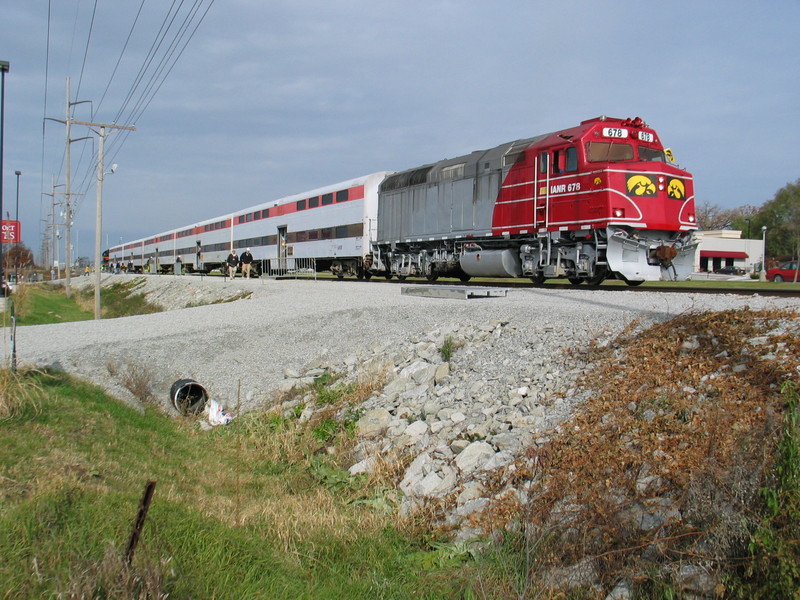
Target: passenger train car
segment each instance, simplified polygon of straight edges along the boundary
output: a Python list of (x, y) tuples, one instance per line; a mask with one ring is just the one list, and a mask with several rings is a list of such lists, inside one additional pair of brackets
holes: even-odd
[(258, 270), (265, 259), (287, 260), (291, 264), (303, 264), (302, 259), (316, 259), (316, 268), (331, 271), (340, 276), (351, 275), (364, 277), (363, 259), (369, 252), (375, 233), (379, 184), (389, 173), (379, 172), (332, 185), (270, 201), (232, 213), (120, 245), (109, 250), (109, 262), (129, 264), (137, 271), (170, 272), (180, 256), (182, 270), (208, 272), (222, 267), (232, 247), (240, 254), (249, 247)]
[(572, 128), (509, 143), (397, 173), (381, 172), (269, 202), (109, 249), (110, 262), (132, 262), (135, 269), (171, 270), (178, 256), (187, 270), (209, 271), (221, 267), (231, 248), (250, 248), (256, 261), (265, 259), (314, 258), (318, 269), (329, 269), (338, 276), (428, 277), (453, 276), (466, 280), (473, 276), (528, 277), (537, 284), (548, 278), (565, 277), (572, 283), (598, 284), (607, 278), (618, 278), (633, 286), (648, 280), (686, 280), (692, 271), (696, 246), (692, 233), (696, 228), (692, 175), (674, 165), (658, 134), (640, 119), (597, 117)]
[(378, 230), (371, 260), (373, 271), (401, 277), (420, 274), (432, 280), (441, 275), (455, 276), (528, 277), (538, 283), (553, 277), (566, 277), (573, 283), (597, 284), (610, 276), (634, 285), (650, 280), (686, 280), (692, 271), (696, 246), (692, 233), (696, 228), (692, 175), (672, 165), (657, 133), (638, 118), (625, 120), (600, 117), (565, 130), (513, 142), (453, 159), (444, 160), (388, 176), (379, 189)]

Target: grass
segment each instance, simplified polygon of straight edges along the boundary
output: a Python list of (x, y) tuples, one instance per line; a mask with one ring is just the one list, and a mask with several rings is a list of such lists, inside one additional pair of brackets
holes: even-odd
[[(443, 576), (459, 565), (420, 567), (418, 556), (432, 548), (414, 527), (362, 502), (386, 491), (372, 486), (366, 479), (350, 477), (322, 448), (350, 435), (344, 428), (326, 430), (324, 441), (313, 432), (330, 417), (323, 415), (302, 427), (292, 415), (281, 423), (265, 413), (243, 415), (228, 426), (203, 432), (190, 420), (174, 420), (147, 406), (139, 412), (105, 395), (102, 391), (59, 374), (28, 372), (1, 380), (3, 404), (15, 404), (0, 415), (0, 583), (1, 597), (185, 598), (458, 598), (467, 581), (455, 575)], [(143, 533), (130, 569), (121, 559), (144, 486), (149, 479), (158, 482)]]
[[(18, 287), (12, 299), (18, 325), (35, 325), (94, 319), (94, 292), (92, 288), (82, 289), (73, 288), (71, 298), (66, 298), (64, 286), (45, 284), (29, 284)], [(160, 308), (148, 303), (145, 294), (138, 291), (144, 283), (143, 278), (136, 278), (125, 282), (104, 286), (101, 290), (101, 318), (112, 318), (160, 312)]]
[(36, 285), (29, 285), (19, 286), (12, 298), (18, 325), (34, 325), (86, 320), (93, 319), (93, 312), (79, 306), (74, 299), (67, 299), (63, 287), (42, 284)]

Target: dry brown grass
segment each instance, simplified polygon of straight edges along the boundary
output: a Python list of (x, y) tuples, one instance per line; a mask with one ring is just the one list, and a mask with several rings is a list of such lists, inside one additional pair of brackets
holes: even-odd
[(39, 404), (37, 397), (41, 390), (25, 373), (15, 373), (8, 369), (0, 369), (0, 421), (14, 418), (26, 413), (34, 414), (39, 412)]
[(153, 386), (154, 375), (151, 367), (130, 358), (123, 361), (120, 365), (110, 360), (105, 364), (108, 372), (139, 401), (144, 404), (151, 404), (156, 402)]
[(29, 295), (29, 285), (17, 285), (12, 296), (12, 303), (13, 301), (15, 315), (20, 316), (26, 316), (30, 306)]
[[(800, 365), (800, 340), (796, 327), (781, 334), (777, 323), (797, 323), (795, 311), (744, 310), (709, 313), (689, 313), (641, 332), (634, 326), (609, 347), (591, 349), (592, 373), (581, 384), (594, 395), (545, 447), (535, 448), (515, 464), (517, 471), (497, 473), (492, 492), (501, 493), (509, 484), (532, 483), (531, 500), (525, 507), (507, 495), (478, 521), (488, 531), (501, 531), (523, 521), (532, 540), (555, 535), (559, 552), (538, 559), (546, 563), (567, 565), (584, 557), (593, 557), (601, 573), (619, 573), (643, 559), (665, 561), (691, 560), (718, 567), (741, 552), (754, 523), (753, 506), (771, 460), (783, 403), (779, 384), (788, 378), (797, 378)], [(631, 510), (667, 499), (681, 515), (647, 532), (629, 521)]]
[(102, 561), (73, 565), (69, 571), (70, 575), (66, 597), (72, 600), (80, 600), (92, 598), (113, 598), (117, 600), (158, 600), (165, 599), (170, 595), (166, 592), (167, 580), (176, 577), (168, 559), (163, 559), (158, 562), (153, 562), (143, 553), (133, 561), (133, 565), (128, 565), (121, 550), (112, 545), (107, 548)]

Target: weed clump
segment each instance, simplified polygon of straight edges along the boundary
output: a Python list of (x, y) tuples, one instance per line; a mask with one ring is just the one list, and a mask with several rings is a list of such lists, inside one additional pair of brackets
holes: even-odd
[(11, 421), (21, 418), (29, 418), (39, 412), (38, 395), (41, 391), (34, 379), (24, 372), (13, 372), (8, 369), (0, 369), (0, 422)]
[(154, 376), (151, 368), (146, 365), (132, 359), (127, 359), (120, 366), (110, 361), (105, 365), (109, 374), (117, 379), (121, 385), (131, 392), (135, 398), (144, 404), (152, 404), (156, 402), (156, 398), (154, 393), (152, 384)]

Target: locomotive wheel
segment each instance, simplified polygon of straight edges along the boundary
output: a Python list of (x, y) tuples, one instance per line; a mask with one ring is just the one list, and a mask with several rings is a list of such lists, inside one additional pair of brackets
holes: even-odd
[(426, 275), (426, 279), (429, 281), (433, 282), (437, 280), (439, 276), (438, 272), (435, 268), (431, 267), (428, 271)]
[(595, 269), (595, 275), (592, 277), (586, 277), (586, 283), (590, 286), (597, 286), (601, 284), (608, 276), (608, 270), (604, 267), (599, 267)]
[(458, 277), (460, 281), (465, 283), (469, 281), (471, 278), (471, 276), (466, 274), (462, 274)]
[(364, 279), (364, 271), (363, 269), (359, 267), (357, 270), (356, 276), (358, 280), (360, 280)]
[(542, 274), (538, 274), (534, 276), (529, 277), (531, 278), (530, 279), (534, 285), (539, 286), (543, 284), (545, 280), (545, 276)]
[(644, 281), (642, 280), (632, 280), (624, 279), (624, 280), (627, 285), (631, 287), (635, 287), (640, 285), (644, 283)]
[(585, 280), (584, 278), (578, 277), (570, 277), (572, 278), (568, 278), (568, 281), (573, 285), (577, 285), (575, 286), (582, 284)]
[(391, 280), (393, 276), (390, 270), (387, 270), (384, 274), (385, 279), (387, 280)]
[(371, 278), (373, 274), (371, 271), (367, 270), (365, 270), (364, 273), (364, 278), (367, 280), (371, 279)]
[(400, 281), (404, 281), (406, 279), (406, 275), (397, 275), (398, 280)]

